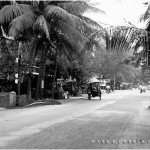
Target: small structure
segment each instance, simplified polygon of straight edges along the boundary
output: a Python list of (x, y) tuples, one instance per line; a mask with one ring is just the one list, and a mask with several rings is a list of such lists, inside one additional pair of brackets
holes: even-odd
[(89, 79), (88, 84), (93, 83), (100, 83), (100, 80), (96, 79), (98, 78), (93, 77)]
[(16, 106), (16, 92), (12, 91), (11, 93), (10, 91), (9, 100), (9, 108), (12, 108)]

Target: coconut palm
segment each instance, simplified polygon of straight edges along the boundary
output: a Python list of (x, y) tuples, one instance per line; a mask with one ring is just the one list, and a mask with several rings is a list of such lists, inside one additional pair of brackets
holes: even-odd
[(140, 20), (142, 23), (142, 21), (146, 22), (146, 30), (149, 31), (150, 31), (150, 11), (149, 13), (150, 8), (150, 4), (148, 1), (147, 6), (147, 8), (144, 13), (140, 16)]
[[(51, 48), (54, 44), (51, 40), (51, 35), (54, 35), (58, 39), (60, 43), (63, 43), (63, 49), (67, 56), (70, 49), (70, 53), (73, 51), (77, 51), (81, 49), (83, 44), (86, 40), (86, 36), (87, 36), (93, 32), (93, 30), (91, 27), (94, 23), (92, 20), (88, 19), (88, 23), (86, 22), (87, 18), (82, 18), (80, 15), (88, 9), (95, 10), (93, 7), (89, 6), (86, 2), (78, 1), (51, 1), (21, 1), (17, 2), (13, 1), (10, 5), (7, 5), (1, 9), (0, 14), (0, 23), (6, 34), (7, 34), (13, 37), (18, 41), (23, 40), (34, 40), (33, 49), (42, 50), (40, 67), (38, 84), (36, 89), (40, 89), (41, 81), (45, 80), (44, 79), (44, 73), (47, 50)], [(31, 57), (34, 57), (34, 52), (32, 50)], [(100, 27), (96, 22), (94, 27)], [(37, 43), (41, 43), (40, 47), (37, 47)], [(39, 98), (38, 93), (41, 93), (37, 90), (37, 98)]]
[[(146, 30), (137, 28), (132, 26), (111, 26), (111, 27), (104, 29), (103, 32), (103, 36), (101, 36), (106, 43), (106, 47), (107, 51), (113, 52), (112, 53), (116, 51), (120, 51), (125, 52), (123, 51), (128, 51), (132, 52), (134, 59), (133, 58), (130, 60), (130, 58), (129, 57), (130, 62), (131, 60), (134, 61), (131, 63), (138, 65), (139, 65), (142, 59), (143, 60), (146, 56), (146, 37), (147, 33)], [(95, 36), (102, 35), (101, 33), (102, 31), (98, 31), (93, 34), (93, 38)], [(140, 48), (142, 50), (139, 52)]]
[[(150, 25), (150, 3), (148, 2), (144, 4), (148, 5), (147, 6), (147, 8), (143, 15), (141, 15), (140, 21), (142, 21), (146, 22), (146, 29), (145, 29), (147, 32), (147, 36), (149, 39)], [(147, 63), (148, 65), (147, 60), (148, 62), (147, 58), (146, 58), (149, 52), (149, 48), (148, 50), (150, 44), (148, 38), (147, 40), (147, 44), (146, 42), (147, 47), (143, 53), (142, 55), (141, 53), (141, 58), (138, 59), (141, 60), (146, 60), (145, 63), (146, 61), (145, 66), (144, 64), (142, 68), (144, 69), (146, 65)]]

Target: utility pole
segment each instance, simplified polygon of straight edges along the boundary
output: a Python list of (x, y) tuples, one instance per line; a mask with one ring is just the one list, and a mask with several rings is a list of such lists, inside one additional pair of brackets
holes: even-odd
[(20, 69), (21, 65), (21, 50), (22, 42), (19, 42), (18, 51), (16, 60), (16, 64), (17, 70), (15, 76), (15, 82), (17, 85), (18, 98), (17, 102), (19, 102), (20, 98), (20, 86), (21, 80), (20, 82), (21, 77), (20, 79), (21, 76), (20, 71), (21, 67)]

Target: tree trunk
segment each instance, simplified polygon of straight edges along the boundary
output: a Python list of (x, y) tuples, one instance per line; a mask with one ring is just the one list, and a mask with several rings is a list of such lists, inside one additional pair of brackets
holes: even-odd
[(47, 46), (46, 48), (46, 43), (44, 43), (44, 47), (42, 53), (41, 62), (40, 63), (39, 74), (37, 84), (36, 90), (36, 94), (35, 98), (36, 100), (40, 98), (41, 100), (43, 98), (44, 90), (44, 81), (45, 73), (45, 69), (46, 65), (45, 67), (46, 63), (45, 65), (46, 61), (46, 50)]
[(54, 99), (54, 88), (56, 76), (58, 64), (57, 61), (57, 57), (56, 55), (55, 66), (55, 70), (53, 79), (52, 90), (52, 99)]
[(27, 99), (29, 100), (33, 99), (32, 98), (31, 94), (32, 96), (31, 88), (31, 74), (29, 73), (28, 77), (27, 90)]
[[(29, 101), (32, 97), (32, 93), (31, 80), (32, 71), (34, 71), (32, 69), (34, 62), (36, 47), (35, 49), (35, 45), (36, 41), (34, 44), (34, 41), (31, 49), (27, 43), (26, 44), (30, 53), (29, 64), (29, 72), (28, 76), (27, 91), (27, 98)], [(35, 41), (37, 40), (36, 38)]]
[(18, 93), (18, 102), (16, 103), (19, 103), (20, 99), (20, 90), (21, 80), (20, 82), (21, 78), (21, 52), (22, 42), (19, 42), (18, 45), (18, 61), (17, 59), (18, 67), (17, 65), (18, 69), (17, 67), (18, 71), (17, 69), (18, 79), (17, 91)]

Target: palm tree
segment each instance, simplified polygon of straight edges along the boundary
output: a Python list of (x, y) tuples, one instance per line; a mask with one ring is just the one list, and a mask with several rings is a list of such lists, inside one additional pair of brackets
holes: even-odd
[(146, 47), (147, 47), (144, 51), (142, 55), (141, 53), (141, 58), (140, 56), (139, 60), (146, 60), (144, 64), (145, 64), (146, 65), (141, 65), (144, 66), (141, 68), (145, 70), (146, 67), (147, 69), (147, 65), (146, 64), (149, 64), (147, 63), (148, 59), (147, 60), (149, 53), (150, 53), (148, 48), (150, 47), (150, 43), (149, 38), (150, 34), (149, 36), (150, 28), (150, 3), (148, 2), (144, 4), (148, 5), (147, 6), (147, 8), (143, 15), (141, 15), (140, 21), (142, 21), (146, 22), (146, 29), (145, 29), (147, 32), (147, 40)]
[(146, 22), (146, 30), (149, 31), (150, 31), (150, 11), (149, 13), (150, 7), (150, 3), (148, 2), (145, 4), (147, 5), (147, 9), (145, 11), (140, 17), (140, 21), (142, 22), (142, 21)]
[(114, 51), (123, 51), (121, 52), (127, 51), (131, 51), (134, 53), (132, 54), (137, 54), (138, 51), (141, 46), (143, 48), (142, 53), (145, 53), (146, 47), (146, 38), (147, 34), (146, 30), (137, 28), (132, 26), (111, 26), (111, 27), (98, 31), (92, 34), (92, 37), (100, 36), (101, 39), (102, 37), (104, 41), (105, 39), (106, 47), (107, 51), (113, 52)]
[[(91, 20), (83, 17), (80, 15), (88, 9), (95, 10), (93, 7), (89, 6), (86, 2), (78, 1), (50, 1), (21, 1), (17, 2), (13, 1), (10, 5), (7, 5), (1, 9), (0, 14), (0, 23), (5, 32), (19, 41), (22, 40), (34, 40), (33, 49), (34, 51), (31, 52), (31, 57), (33, 57), (36, 50), (42, 50), (39, 77), (37, 85), (37, 98), (39, 98), (40, 84), (44, 81), (45, 63), (47, 50), (55, 45), (51, 40), (51, 35), (54, 35), (59, 41), (59, 42), (63, 44), (63, 49), (65, 54), (68, 55), (68, 51), (71, 50), (69, 53), (73, 53), (71, 52), (81, 50), (82, 46), (86, 40), (86, 37), (94, 31), (91, 27), (95, 23)], [(101, 28), (96, 22), (94, 27)], [(41, 43), (41, 47), (37, 47), (37, 43)], [(88, 23), (86, 22), (88, 19)]]

